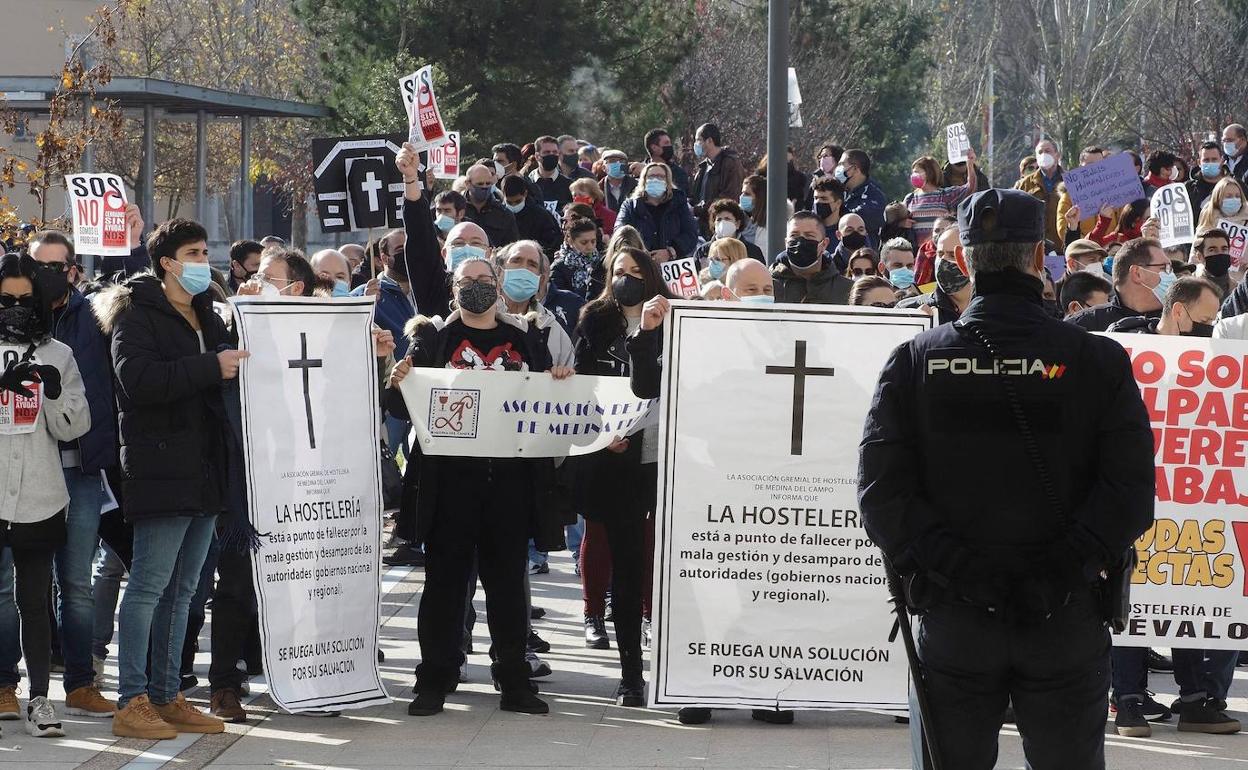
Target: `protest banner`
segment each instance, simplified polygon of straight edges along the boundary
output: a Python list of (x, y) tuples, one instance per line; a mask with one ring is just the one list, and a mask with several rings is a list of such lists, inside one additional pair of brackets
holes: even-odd
[(443, 145), (430, 148), (428, 152), (430, 169), (436, 179), (445, 179), (454, 180), (459, 176), (460, 166), (460, 155), (459, 132), (451, 130), (448, 134), (448, 141)]
[[(405, 184), (395, 164), (395, 158), (404, 140), (403, 134), (393, 134), (313, 139), (312, 146), (315, 191), (318, 217), (323, 233), (366, 231), (373, 227), (397, 228), (402, 226), (402, 210)], [(427, 154), (420, 152), (421, 190), (425, 190), (423, 173), (427, 165)]]
[(627, 377), (574, 376), (558, 382), (548, 373), (491, 370), (484, 360), (478, 369), (448, 369), (414, 368), (399, 386), (413, 423), (414, 440), (426, 455), (490, 457), (558, 457), (588, 454), (606, 448), (614, 438), (628, 436), (654, 422), (651, 413), (652, 401), (634, 397)]
[(802, 98), (795, 68), (789, 67), (787, 73), (787, 87), (789, 118), (789, 127), (800, 128), (804, 126), (803, 125), (800, 109)]
[(946, 126), (946, 133), (947, 155), (949, 163), (953, 164), (965, 162), (968, 158), (970, 143), (964, 123), (960, 122)]
[(125, 215), (127, 201), (125, 187), (120, 177), (114, 174), (91, 173), (66, 175), (65, 180), (72, 217), (75, 250), (79, 253), (101, 256), (128, 256), (130, 251)]
[[(656, 606), (650, 705), (798, 709), (860, 709), (906, 713), (908, 667), (902, 643), (888, 641), (894, 622), (880, 553), (867, 535), (857, 508), (858, 445), (879, 373), (893, 348), (931, 326), (932, 320), (918, 311), (675, 301), (664, 325), (665, 343), (660, 412), (659, 491), (654, 582)], [(725, 413), (725, 403), (752, 405)]]
[(378, 373), (371, 334), (373, 298), (290, 298), (232, 297), (231, 301), (242, 348), (252, 353), (239, 370), (248, 510), (262, 544), (252, 557), (252, 571), (259, 608), (264, 667), (273, 700), (289, 711), (356, 709), (389, 702), (377, 668), (377, 643), (380, 615), (381, 476), (378, 458), (379, 432)]
[(427, 65), (414, 73), (399, 79), (400, 92), (409, 121), (409, 140), (419, 151), (444, 144), (448, 141), (449, 137), (439, 109), (433, 87), (431, 65)]
[[(38, 417), (42, 407), (42, 382), (31, 382), (25, 386), (32, 392), (32, 396), (23, 396), (5, 388), (0, 390), (0, 435), (9, 435), (26, 434), (34, 432), (38, 424)], [(4, 371), (21, 360), (29, 347), (0, 343), (0, 371)], [(32, 359), (38, 363), (38, 357), (32, 355)]]
[(1248, 650), (1248, 491), (1248, 408), (1248, 345), (1245, 341), (1156, 335), (1110, 334), (1129, 352), (1135, 376), (1154, 432), (1156, 480), (1155, 524), (1135, 544), (1140, 563), (1132, 578), (1131, 615), (1124, 632), (1114, 636), (1114, 645), (1129, 646)]
[(698, 296), (700, 289), (697, 262), (696, 257), (687, 257), (682, 259), (664, 262), (659, 265), (662, 277), (668, 289), (674, 296), (687, 299)]
[(1104, 206), (1120, 207), (1146, 197), (1130, 154), (1124, 152), (1114, 154), (1103, 160), (1081, 167), (1064, 170), (1062, 179), (1073, 204), (1079, 207), (1084, 219), (1096, 216)]
[(1248, 241), (1248, 227), (1222, 218), (1216, 226), (1228, 234), (1231, 260), (1233, 265), (1242, 265), (1243, 261), (1246, 241)]
[(1195, 236), (1196, 218), (1192, 208), (1187, 190), (1181, 182), (1164, 186), (1153, 193), (1151, 200), (1151, 215), (1158, 220), (1160, 225), (1159, 238), (1164, 248), (1192, 242)]

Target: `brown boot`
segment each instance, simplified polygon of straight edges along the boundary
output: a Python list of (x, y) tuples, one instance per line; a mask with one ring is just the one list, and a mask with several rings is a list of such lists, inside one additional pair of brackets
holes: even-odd
[(116, 706), (106, 699), (94, 685), (88, 685), (76, 689), (66, 695), (65, 702), (65, 713), (69, 715), (97, 718), (112, 718), (117, 712)]
[(152, 704), (155, 710), (163, 720), (175, 728), (177, 732), (213, 734), (224, 732), (224, 722), (214, 717), (204, 714), (186, 701), (182, 693), (178, 693), (174, 701), (165, 705)]
[(216, 691), (212, 693), (210, 706), (212, 715), (226, 722), (235, 723), (242, 723), (247, 721), (247, 713), (241, 703), (238, 691), (233, 688), (228, 687)]
[(16, 720), (21, 719), (22, 715), (17, 695), (17, 686), (9, 686), (7, 687), (0, 687), (0, 720)]
[(150, 702), (147, 694), (133, 697), (113, 718), (112, 731), (115, 736), (155, 740), (173, 739), (177, 737), (177, 730), (162, 719)]

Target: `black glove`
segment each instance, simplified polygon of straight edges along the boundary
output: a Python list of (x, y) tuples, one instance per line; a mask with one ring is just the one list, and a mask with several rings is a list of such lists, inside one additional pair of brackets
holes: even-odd
[(44, 395), (49, 399), (54, 400), (58, 399), (62, 392), (61, 379), (61, 373), (52, 365), (43, 364), (34, 367), (34, 371), (43, 386)]
[[(0, 389), (7, 390), (27, 398), (35, 396), (33, 392), (22, 383), (37, 381), (37, 377), (34, 373), (35, 364), (27, 360), (22, 360), (10, 364), (0, 376)], [(59, 372), (58, 374), (58, 394), (59, 392)]]

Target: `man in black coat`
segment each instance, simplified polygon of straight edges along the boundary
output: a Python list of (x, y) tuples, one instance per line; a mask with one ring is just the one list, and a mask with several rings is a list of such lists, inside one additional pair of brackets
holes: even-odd
[(1164, 291), (1175, 279), (1170, 263), (1159, 241), (1145, 237), (1127, 241), (1115, 255), (1112, 272), (1114, 292), (1109, 303), (1092, 307), (1070, 316), (1067, 321), (1091, 332), (1103, 332), (1116, 322), (1128, 317), (1141, 316), (1153, 318), (1160, 316)]
[[(996, 764), (998, 733), (1012, 701), (1029, 763), (1036, 768), (1104, 768), (1105, 697), (1108, 689), (1110, 640), (1098, 594), (1102, 570), (1112, 570), (1154, 520), (1153, 433), (1126, 353), (1118, 343), (1053, 319), (1043, 308), (1044, 204), (1021, 191), (990, 189), (965, 199), (959, 206), (960, 265), (975, 284), (975, 297), (957, 322), (926, 331), (893, 351), (880, 376), (861, 442), (859, 500), (866, 530), (907, 585), (906, 604), (919, 613), (918, 656), (923, 665), (930, 722), (912, 717), (912, 731), (930, 733), (945, 768), (987, 770)], [(974, 469), (966, 483), (951, 483), (950, 468)]]

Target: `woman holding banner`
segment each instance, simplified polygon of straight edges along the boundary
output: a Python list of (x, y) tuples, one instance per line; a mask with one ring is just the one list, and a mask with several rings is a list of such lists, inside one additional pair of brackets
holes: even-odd
[[(648, 615), (653, 543), (653, 513), (657, 474), (657, 432), (652, 428), (630, 437), (619, 437), (605, 450), (576, 459), (574, 492), (578, 509), (587, 521), (580, 557), (587, 562), (589, 554), (600, 550), (604, 538), (610, 557), (609, 563), (581, 564), (585, 592), (587, 641), (592, 631), (604, 640), (602, 586), (594, 590), (595, 578), (610, 574), (613, 617), (622, 672), (617, 692), (618, 706), (643, 707), (645, 682), (642, 673), (643, 614)], [(654, 259), (645, 251), (628, 247), (617, 250), (607, 268), (611, 279), (602, 293), (585, 307), (577, 333), (576, 372), (600, 376), (628, 376), (630, 372), (625, 340), (640, 328), (643, 302), (654, 296), (670, 296)], [(649, 636), (647, 620), (644, 636)]]

